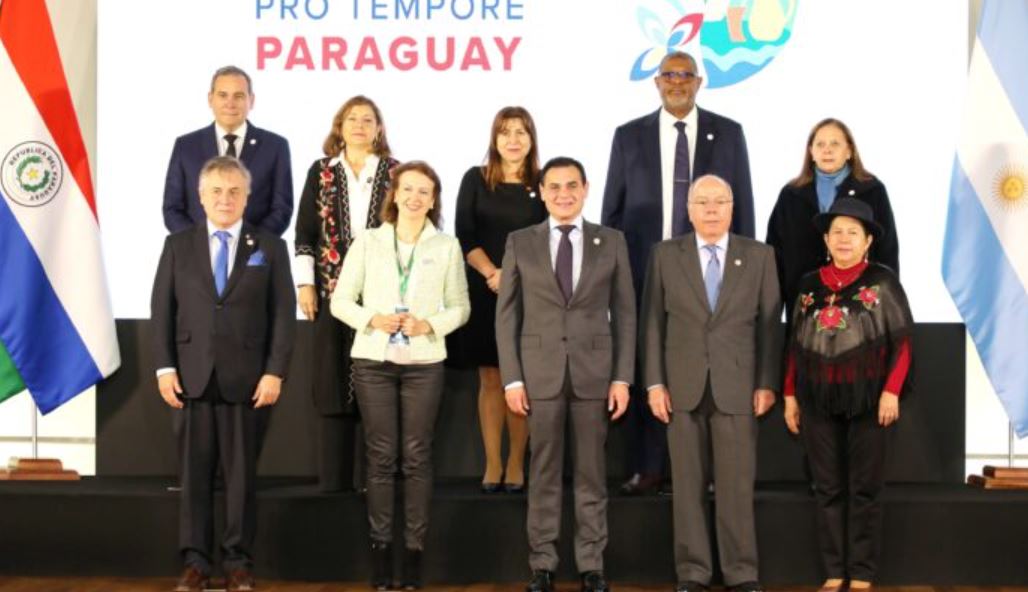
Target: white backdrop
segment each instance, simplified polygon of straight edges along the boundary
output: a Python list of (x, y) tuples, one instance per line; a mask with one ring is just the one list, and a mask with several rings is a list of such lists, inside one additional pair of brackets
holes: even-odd
[[(282, 0), (182, 0), (154, 3), (123, 0), (98, 0), (97, 193), (115, 314), (119, 318), (148, 318), (150, 286), (165, 231), (160, 214), (164, 177), (174, 138), (212, 121), (205, 99), (211, 73), (223, 64), (238, 64), (253, 76), (256, 105), (249, 117), (255, 124), (286, 136), (291, 143), (297, 200), (308, 165), (317, 157), (335, 111), (347, 97), (360, 93), (372, 97), (382, 108), (391, 146), (399, 159), (427, 159), (443, 177), (444, 213), (451, 214), (456, 190), (463, 171), (484, 157), (492, 115), (505, 104), (524, 104), (536, 117), (543, 159), (563, 153), (583, 160), (592, 183), (585, 216), (598, 222), (611, 136), (616, 125), (658, 108), (659, 100), (651, 79), (632, 82), (628, 76), (637, 57), (656, 42), (664, 42), (679, 17), (696, 11), (723, 12), (728, 1), (666, 0), (298, 0), (295, 18), (281, 18)], [(960, 320), (939, 275), (944, 220), (966, 65), (967, 6), (963, 2), (798, 0), (790, 37), (767, 67), (735, 85), (701, 89), (698, 104), (742, 122), (747, 136), (756, 202), (758, 238), (763, 238), (766, 221), (781, 186), (799, 171), (805, 138), (812, 124), (824, 116), (835, 116), (850, 124), (867, 165), (889, 188), (900, 234), (903, 278), (919, 322)], [(408, 35), (420, 59), (415, 67), (402, 71), (389, 61), (389, 44)], [(322, 68), (321, 45), (325, 36), (345, 39), (344, 70)], [(455, 40), (455, 65), (439, 72), (428, 65), (424, 48), (431, 37), (441, 57), (448, 36)], [(295, 37), (306, 39), (314, 70), (295, 60), (287, 70), (289, 49)], [(358, 56), (364, 37), (373, 37), (385, 68), (378, 70)], [(282, 54), (258, 66), (259, 38), (274, 38), (282, 44)], [(478, 38), (490, 69), (474, 63), (462, 71), (459, 63)], [(755, 9), (787, 11), (794, 0), (733, 1), (729, 4), (753, 4)], [(506, 71), (496, 38), (509, 47), (519, 37)], [(495, 6), (498, 18), (481, 18), (482, 5)], [(699, 34), (685, 49), (703, 56)], [(457, 19), (469, 6), (477, 8), (475, 18)], [(395, 14), (417, 6), (419, 19)]]

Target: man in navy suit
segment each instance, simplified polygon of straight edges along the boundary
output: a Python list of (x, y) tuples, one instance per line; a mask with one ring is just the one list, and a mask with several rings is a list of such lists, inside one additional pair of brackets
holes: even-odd
[(179, 453), (182, 460), (182, 487), (179, 528), (180, 550), (185, 566), (175, 592), (199, 592), (209, 585), (213, 547), (213, 477), (219, 465), (224, 476), (226, 515), (221, 546), (228, 591), (253, 591), (252, 552), (256, 529), (256, 469), (259, 412), (277, 403), (291, 357), (295, 333), (295, 298), (288, 251), (282, 238), (250, 225), (242, 219), (249, 189), (249, 175), (238, 159), (216, 156), (201, 169), (199, 187), (205, 218), (198, 226), (167, 236), (154, 283), (151, 304), (154, 356), (160, 396), (183, 417)]
[(245, 71), (234, 66), (227, 66), (215, 71), (207, 99), (216, 120), (212, 124), (176, 139), (167, 172), (163, 204), (164, 224), (172, 234), (205, 221), (205, 216), (197, 189), (199, 173), (205, 162), (216, 156), (233, 156), (244, 162), (252, 177), (252, 190), (244, 215), (245, 222), (280, 236), (289, 225), (294, 207), (289, 147), (286, 138), (252, 125), (246, 118), (254, 103), (251, 80)]
[[(697, 107), (695, 99), (703, 79), (698, 75), (695, 59), (685, 52), (670, 52), (662, 61), (655, 81), (663, 108), (619, 126), (614, 134), (602, 209), (601, 224), (625, 232), (635, 290), (639, 303), (651, 248), (657, 243), (693, 231), (687, 212), (687, 196), (691, 180), (712, 173), (728, 182), (734, 195), (734, 207), (730, 232), (752, 238), (755, 226), (752, 190), (747, 150), (742, 128), (737, 122)], [(663, 428), (645, 408), (646, 397), (639, 393), (632, 398), (627, 420), (630, 478), (621, 488), (627, 494), (652, 491), (658, 487), (665, 473), (666, 439)]]

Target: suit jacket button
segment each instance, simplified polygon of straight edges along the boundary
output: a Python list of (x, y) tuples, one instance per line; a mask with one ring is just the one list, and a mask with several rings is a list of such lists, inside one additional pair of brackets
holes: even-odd
[(223, 304), (216, 304), (216, 310), (220, 310), (223, 309)]

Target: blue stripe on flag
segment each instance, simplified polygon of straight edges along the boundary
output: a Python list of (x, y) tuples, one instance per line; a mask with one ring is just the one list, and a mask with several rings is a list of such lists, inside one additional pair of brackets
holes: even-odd
[(943, 277), (975, 343), (988, 375), (1019, 437), (1028, 436), (1028, 366), (1025, 362), (1026, 337), (1028, 333), (1028, 295), (1010, 263), (979, 199), (958, 161), (954, 165), (943, 257)]
[(1020, 0), (985, 0), (979, 22), (978, 36), (999, 81), (1007, 94), (1010, 103), (1019, 117), (1023, 128), (1028, 130), (1028, 77), (1025, 66), (1028, 55), (1028, 1)]
[(10, 208), (6, 197), (0, 194), (0, 267), (3, 277), (3, 285), (0, 289), (0, 336), (38, 407), (45, 414), (100, 381), (103, 377), (49, 282), (40, 260)]

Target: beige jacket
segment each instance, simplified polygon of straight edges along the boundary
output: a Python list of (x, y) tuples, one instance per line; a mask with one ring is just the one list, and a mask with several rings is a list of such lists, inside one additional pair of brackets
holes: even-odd
[[(356, 336), (351, 352), (351, 357), (380, 361), (385, 359), (389, 335), (369, 326), (374, 314), (392, 314), (400, 300), (400, 277), (397, 267), (393, 225), (385, 223), (378, 228), (365, 232), (354, 241), (345, 258), (331, 302), (331, 314), (356, 330)], [(461, 248), (456, 238), (439, 232), (429, 220), (415, 245), (414, 260), (407, 297), (410, 314), (427, 322), (434, 328), (432, 333), (411, 338), (410, 361), (440, 360), (446, 357), (445, 336), (465, 323), (471, 313)]]

